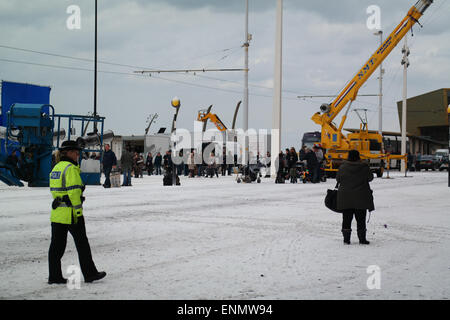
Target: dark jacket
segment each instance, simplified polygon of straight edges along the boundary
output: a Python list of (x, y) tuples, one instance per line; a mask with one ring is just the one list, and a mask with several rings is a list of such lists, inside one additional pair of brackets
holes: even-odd
[(290, 152), (287, 159), (287, 164), (289, 168), (295, 168), (297, 163), (298, 159), (297, 153), (293, 152), (295, 153)]
[(172, 167), (172, 158), (170, 154), (165, 154), (163, 158), (163, 166), (166, 167)]
[(157, 166), (161, 166), (162, 162), (162, 156), (160, 155), (159, 155), (155, 156), (155, 158), (154, 165)]
[(125, 149), (124, 149), (122, 153), (121, 160), (121, 166), (122, 170), (131, 170), (133, 165), (133, 156), (130, 152)]
[(105, 168), (110, 168), (117, 165), (117, 161), (115, 153), (111, 150), (107, 151), (105, 151), (103, 155), (103, 161), (102, 161), (104, 169)]
[(336, 181), (340, 184), (337, 193), (337, 209), (341, 210), (346, 209), (367, 209), (370, 211), (374, 211), (374, 206), (372, 192), (368, 183), (373, 180), (373, 174), (370, 169), (368, 164), (360, 161), (356, 162), (344, 161), (339, 168), (336, 177)]
[(314, 152), (312, 151), (311, 150), (306, 152), (302, 149), (300, 152), (300, 160), (306, 160), (307, 162), (307, 167), (310, 169), (314, 168), (319, 165), (319, 163), (316, 156)]
[(283, 153), (279, 153), (278, 156), (277, 160), (278, 162), (278, 166), (277, 173), (282, 173), (284, 170), (284, 165), (285, 167), (284, 163), (285, 163), (284, 155)]

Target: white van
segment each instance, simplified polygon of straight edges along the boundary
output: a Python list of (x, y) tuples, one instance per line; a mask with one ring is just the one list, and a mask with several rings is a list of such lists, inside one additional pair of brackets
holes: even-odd
[(437, 159), (439, 162), (439, 171), (446, 169), (448, 170), (449, 166), (449, 150), (447, 149), (437, 149), (435, 153), (435, 155)]
[(448, 159), (449, 151), (448, 149), (437, 149), (435, 153), (436, 156), (439, 161), (440, 161), (444, 158), (447, 157)]

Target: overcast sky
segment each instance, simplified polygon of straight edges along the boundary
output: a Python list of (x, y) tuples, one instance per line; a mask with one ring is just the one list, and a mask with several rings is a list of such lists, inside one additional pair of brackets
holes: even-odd
[[(148, 115), (157, 112), (159, 117), (150, 131), (154, 133), (160, 126), (170, 129), (173, 113), (170, 102), (174, 96), (180, 97), (182, 104), (176, 126), (192, 130), (198, 111), (213, 104), (213, 110), (230, 128), (236, 103), (243, 98), (243, 72), (218, 72), (195, 74), (161, 74), (150, 77), (133, 75), (133, 71), (145, 69), (244, 68), (244, 51), (241, 46), (244, 41), (245, 0), (99, 0), (98, 31), (98, 60), (127, 66), (99, 63), (98, 86), (98, 113), (106, 118), (105, 127), (121, 135), (143, 135)], [(378, 5), (381, 9), (381, 27), (386, 36), (399, 23), (416, 0), (355, 0), (327, 1), (284, 0), (283, 69), (283, 96), (282, 145), (299, 147), (303, 132), (321, 130), (310, 118), (328, 98), (299, 100), (298, 95), (336, 95), (378, 47), (380, 38), (365, 26), (369, 15), (365, 12), (369, 5)], [(0, 0), (0, 79), (52, 86), (51, 103), (58, 113), (86, 114), (93, 110), (93, 62), (15, 50), (5, 46), (93, 60), (94, 54), (94, 0)], [(413, 38), (408, 32), (408, 42), (411, 48), (410, 65), (408, 72), (408, 97), (450, 86), (450, 0), (436, 0), (420, 20), (424, 27), (415, 26)], [(272, 114), (276, 0), (250, 0), (249, 31), (253, 37), (249, 50), (250, 73), (249, 128), (271, 128)], [(402, 99), (402, 82), (401, 51), (402, 42), (384, 62), (383, 101), (384, 109), (383, 130), (399, 131), (399, 121), (395, 103)], [(369, 128), (378, 129), (378, 97), (362, 97), (355, 100), (354, 108), (368, 108)], [(65, 23), (70, 15), (65, 12), (71, 4), (81, 8), (81, 30), (69, 30)], [(361, 89), (360, 94), (378, 94), (377, 70)], [(353, 111), (344, 127), (359, 127), (359, 120)], [(27, 64), (22, 62), (74, 68), (68, 69)], [(242, 112), (238, 117), (238, 126), (242, 126)]]

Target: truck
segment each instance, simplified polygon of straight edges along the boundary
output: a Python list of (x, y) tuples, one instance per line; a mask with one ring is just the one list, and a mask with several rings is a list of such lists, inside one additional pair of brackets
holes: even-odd
[[(407, 162), (407, 155), (393, 155), (389, 153), (385, 153), (382, 148), (378, 151), (374, 152), (375, 145), (382, 146), (382, 136), (378, 133), (370, 133), (367, 125), (360, 124), (360, 130), (356, 132), (350, 133), (346, 136), (342, 132), (347, 116), (353, 102), (356, 98), (360, 88), (380, 65), (412, 27), (416, 24), (427, 9), (433, 2), (433, 0), (419, 0), (409, 10), (406, 15), (398, 25), (349, 82), (331, 103), (325, 103), (320, 106), (320, 112), (315, 113), (311, 119), (317, 124), (321, 126), (321, 145), (326, 151), (326, 165), (325, 170), (328, 176), (333, 177), (338, 170), (339, 166), (347, 157), (350, 150), (358, 150), (362, 159), (369, 161), (372, 159), (379, 159), (378, 175), (382, 174), (383, 162), (390, 163), (390, 159), (402, 159)], [(333, 121), (348, 104), (347, 108), (338, 126)]]

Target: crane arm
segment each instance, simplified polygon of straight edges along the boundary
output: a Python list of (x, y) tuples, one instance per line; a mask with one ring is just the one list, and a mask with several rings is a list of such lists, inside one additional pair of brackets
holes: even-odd
[(210, 117), (210, 119), (215, 125), (219, 131), (226, 131), (227, 129), (227, 127), (225, 125), (216, 114), (211, 114)]
[[(332, 122), (342, 109), (350, 102), (354, 101), (360, 88), (389, 54), (423, 14), (428, 7), (432, 4), (433, 0), (419, 0), (415, 5), (410, 8), (407, 14), (394, 30), (363, 66), (335, 99), (331, 104), (324, 104), (320, 107), (322, 114), (318, 112), (311, 118), (314, 122), (322, 126), (329, 136), (333, 134), (337, 135), (336, 141), (344, 138), (341, 132), (344, 123), (346, 119), (346, 113), (342, 119), (338, 129)], [(324, 129), (321, 134), (324, 135)]]
[(214, 123), (218, 130), (222, 132), (227, 130), (227, 128), (225, 125), (216, 114), (213, 114), (209, 112), (204, 112), (200, 111), (198, 115), (198, 119), (196, 120), (204, 122), (208, 120), (208, 119), (212, 122)]

